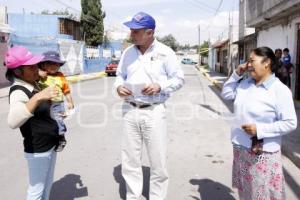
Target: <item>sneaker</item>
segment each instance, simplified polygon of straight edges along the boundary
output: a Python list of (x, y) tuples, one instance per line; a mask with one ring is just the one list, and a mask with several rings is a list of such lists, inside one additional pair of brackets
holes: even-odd
[(56, 146), (54, 150), (57, 152), (61, 152), (65, 147), (67, 142), (64, 136), (65, 135), (60, 135), (59, 138), (59, 142), (57, 146)]

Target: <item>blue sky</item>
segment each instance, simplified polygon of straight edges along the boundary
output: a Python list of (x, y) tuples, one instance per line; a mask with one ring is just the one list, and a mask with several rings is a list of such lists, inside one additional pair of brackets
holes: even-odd
[[(206, 40), (210, 37), (212, 42), (218, 38), (226, 38), (228, 34), (229, 12), (233, 18), (233, 24), (238, 25), (238, 4), (239, 0), (182, 0), (106, 0), (101, 0), (103, 9), (106, 13), (105, 24), (105, 29), (114, 31), (110, 36), (116, 39), (124, 37), (129, 33), (128, 29), (121, 23), (128, 20), (137, 12), (142, 11), (149, 13), (156, 19), (157, 24), (156, 35), (161, 36), (169, 34), (174, 35), (177, 41), (182, 44), (198, 44), (198, 31), (197, 26), (200, 25), (201, 29), (201, 41)], [(0, 4), (7, 6), (9, 12), (23, 12), (23, 8), (28, 13), (32, 12), (37, 13), (45, 9), (50, 11), (66, 9), (73, 13), (79, 15), (81, 9), (80, 4), (80, 0), (6, 0), (0, 0)]]

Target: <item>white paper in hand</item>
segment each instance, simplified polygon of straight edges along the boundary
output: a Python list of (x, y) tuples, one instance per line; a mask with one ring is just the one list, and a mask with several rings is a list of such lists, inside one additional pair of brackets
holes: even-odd
[(147, 84), (141, 83), (143, 84), (134, 84), (126, 83), (125, 82), (124, 87), (128, 89), (132, 92), (133, 96), (140, 96), (144, 95), (142, 93), (142, 91), (146, 85)]

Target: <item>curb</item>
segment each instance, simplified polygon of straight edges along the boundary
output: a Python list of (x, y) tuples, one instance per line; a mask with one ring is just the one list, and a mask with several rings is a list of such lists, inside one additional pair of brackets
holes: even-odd
[(65, 78), (71, 83), (77, 83), (83, 81), (96, 79), (101, 78), (106, 76), (108, 75), (104, 72), (97, 72), (99, 73), (86, 74), (71, 76)]
[(210, 82), (212, 82), (215, 87), (220, 91), (222, 91), (223, 86), (222, 85), (220, 82), (210, 77), (210, 76), (207, 72), (209, 71), (205, 69), (200, 67), (201, 66), (196, 65), (198, 66), (195, 66), (197, 70), (201, 72)]

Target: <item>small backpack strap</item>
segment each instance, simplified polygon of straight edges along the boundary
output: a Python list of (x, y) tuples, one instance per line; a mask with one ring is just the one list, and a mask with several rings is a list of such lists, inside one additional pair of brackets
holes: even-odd
[(9, 103), (10, 101), (10, 96), (12, 92), (16, 90), (20, 90), (24, 92), (28, 97), (29, 99), (33, 96), (32, 92), (29, 91), (26, 87), (19, 85), (14, 85), (10, 88), (9, 93)]

